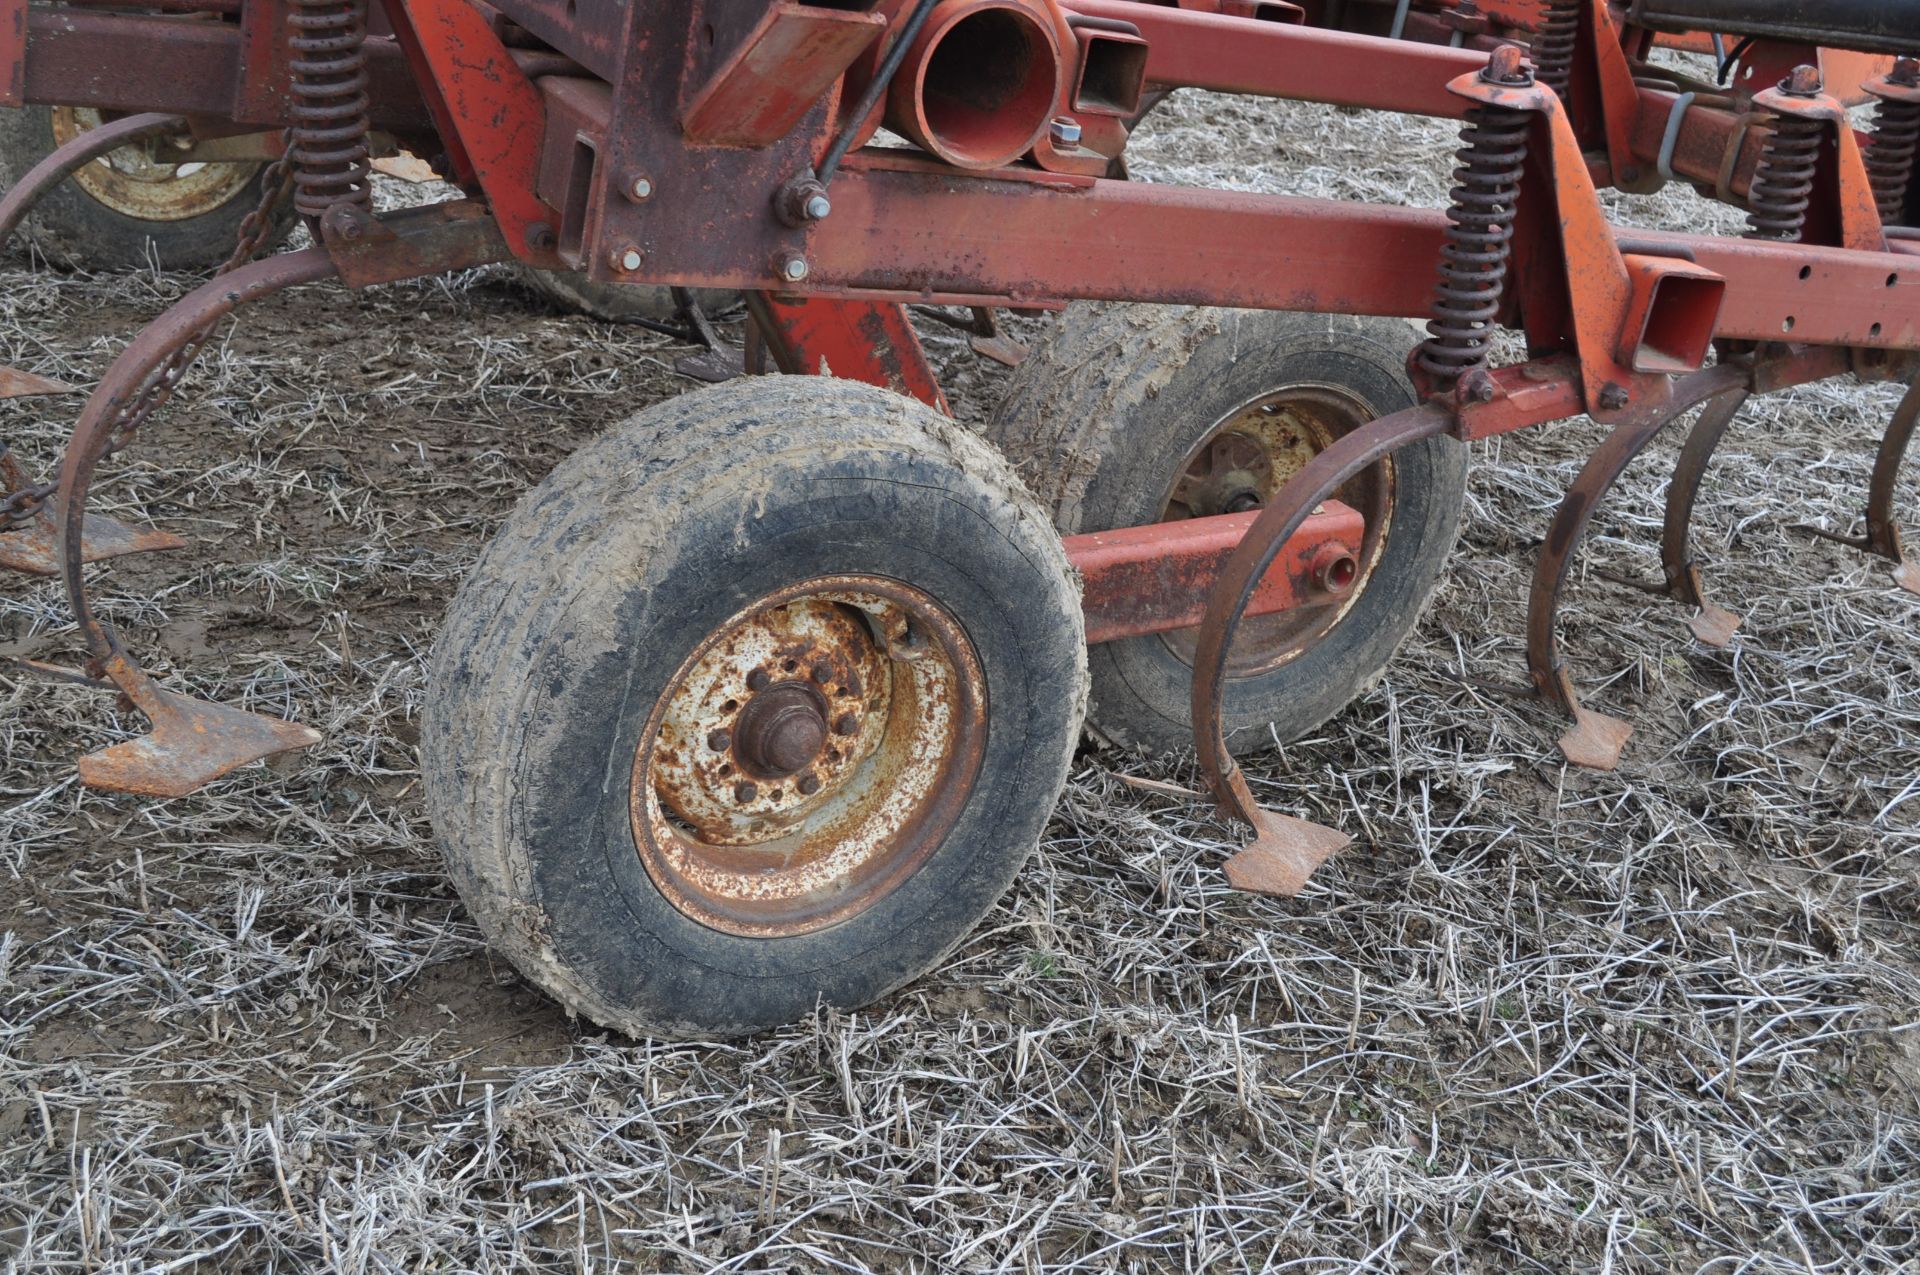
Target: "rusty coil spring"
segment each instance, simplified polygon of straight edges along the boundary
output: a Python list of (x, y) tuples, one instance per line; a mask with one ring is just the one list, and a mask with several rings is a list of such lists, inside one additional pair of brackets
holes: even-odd
[(1566, 97), (1570, 83), (1575, 48), (1582, 15), (1581, 0), (1549, 0), (1541, 16), (1541, 25), (1530, 45), (1530, 60), (1534, 63), (1536, 78), (1562, 99)]
[(292, 105), (289, 155), (293, 163), (296, 210), (304, 217), (315, 220), (337, 204), (371, 206), (368, 79), (367, 73), (365, 0), (289, 0)]
[(1865, 161), (1879, 213), (1884, 224), (1896, 224), (1903, 218), (1916, 157), (1916, 148), (1920, 146), (1920, 102), (1881, 99), (1877, 104), (1871, 142), (1866, 150)]
[(1438, 383), (1449, 386), (1468, 370), (1485, 364), (1501, 304), (1531, 117), (1526, 112), (1482, 104), (1468, 110), (1463, 128), (1447, 229), (1428, 332), (1417, 356), (1418, 366)]
[(1797, 241), (1802, 235), (1811, 197), (1817, 163), (1825, 129), (1821, 121), (1798, 115), (1777, 115), (1750, 188), (1747, 238)]

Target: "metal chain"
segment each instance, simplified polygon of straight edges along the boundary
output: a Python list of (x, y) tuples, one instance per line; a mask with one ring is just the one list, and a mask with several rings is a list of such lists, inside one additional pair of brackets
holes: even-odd
[[(130, 445), (138, 429), (169, 399), (187, 370), (218, 326), (216, 322), (194, 333), (125, 405), (110, 428), (103, 460)], [(254, 258), (272, 235), (275, 209), (290, 196), (293, 186), (293, 165), (283, 140), (283, 154), (266, 168), (259, 203), (241, 220), (234, 249), (214, 273), (216, 277), (227, 274)], [(57, 481), (28, 483), (26, 471), (11, 458), (9, 446), (0, 440), (0, 480), (8, 485), (0, 495), (0, 529), (9, 529), (35, 520), (58, 487)]]

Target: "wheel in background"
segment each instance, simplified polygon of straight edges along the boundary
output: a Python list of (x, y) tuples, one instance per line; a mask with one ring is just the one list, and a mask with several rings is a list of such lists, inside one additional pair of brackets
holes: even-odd
[[(1351, 317), (1134, 305), (1085, 305), (1068, 308), (1050, 337), (1019, 367), (987, 433), (1028, 479), (1064, 535), (1256, 509), (1334, 439), (1367, 422), (1418, 402), (1404, 368), (1414, 332), (1405, 322)], [(1368, 520), (1358, 579), (1342, 604), (1246, 620), (1231, 656), (1224, 721), (1241, 749), (1297, 737), (1324, 722), (1373, 684), (1419, 618), (1454, 542), (1464, 495), (1465, 449), (1444, 437), (1407, 449), (1359, 477), (1338, 495)], [(1190, 631), (1106, 642), (1090, 650), (1089, 728), (1113, 744), (1169, 752), (1191, 744), (1190, 702), (1194, 633)]]
[[(241, 221), (259, 205), (267, 165), (253, 162), (214, 163), (176, 162), (170, 157), (184, 139), (161, 137), (121, 148), (87, 166), (49, 192), (28, 217), (22, 235), (53, 263), (66, 268), (104, 270), (136, 269), (155, 259), (163, 270), (208, 271), (225, 261), (236, 244)], [(35, 106), (0, 112), (0, 187), (9, 187), (53, 149), (104, 121), (101, 112), (86, 108)], [(292, 228), (291, 207), (282, 208), (267, 247), (276, 246)]]
[(454, 601), (434, 654), (423, 749), (428, 804), (455, 882), (491, 942), (535, 982), (592, 1021), (633, 1034), (728, 1035), (792, 1021), (825, 1004), (860, 1007), (935, 965), (991, 908), (1034, 846), (1063, 783), (1081, 722), (1085, 643), (1078, 601), (1058, 538), (1000, 456), (921, 403), (827, 377), (753, 377), (658, 404), (581, 449), (520, 504)]

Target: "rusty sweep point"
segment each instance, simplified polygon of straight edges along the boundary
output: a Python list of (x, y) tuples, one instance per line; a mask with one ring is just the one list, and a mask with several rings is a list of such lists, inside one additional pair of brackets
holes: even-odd
[(1224, 872), (1231, 887), (1244, 892), (1291, 898), (1299, 893), (1313, 872), (1327, 859), (1350, 843), (1351, 837), (1334, 829), (1260, 808), (1254, 841), (1227, 861)]
[(1512, 45), (1503, 45), (1492, 52), (1488, 65), (1481, 73), (1481, 78), (1488, 83), (1509, 86), (1531, 86), (1534, 82), (1534, 69), (1524, 58), (1520, 49)]
[(109, 657), (105, 672), (153, 724), (152, 732), (81, 757), (78, 764), (81, 781), (91, 788), (157, 797), (182, 797), (247, 763), (316, 744), (322, 736), (309, 727), (164, 691), (122, 654)]

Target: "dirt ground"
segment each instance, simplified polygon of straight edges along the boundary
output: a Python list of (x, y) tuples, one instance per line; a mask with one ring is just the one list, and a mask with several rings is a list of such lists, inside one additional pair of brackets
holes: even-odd
[[(86, 792), (72, 759), (140, 728), (94, 691), (0, 679), (0, 1250), (8, 1271), (1548, 1271), (1875, 1272), (1920, 1268), (1920, 605), (1872, 561), (1794, 529), (1853, 527), (1894, 389), (1835, 385), (1755, 403), (1715, 463), (1698, 527), (1717, 596), (1748, 617), (1727, 652), (1692, 643), (1676, 607), (1602, 577), (1654, 574), (1662, 492), (1678, 437), (1653, 448), (1602, 512), (1569, 602), (1566, 644), (1590, 700), (1637, 726), (1617, 774), (1580, 774), (1558, 763), (1552, 714), (1489, 688), (1519, 681), (1524, 599), (1539, 536), (1597, 429), (1577, 421), (1479, 448), (1455, 571), (1387, 680), (1317, 735), (1248, 767), (1264, 799), (1357, 836), (1292, 903), (1233, 894), (1219, 868), (1238, 840), (1201, 802), (1134, 788), (1127, 776), (1192, 784), (1189, 764), (1084, 753), (1039, 852), (1013, 891), (945, 967), (867, 1011), (822, 1015), (751, 1042), (662, 1044), (611, 1037), (569, 1017), (490, 956), (443, 875), (423, 816), (416, 757), (426, 651), (457, 582), (512, 504), (576, 445), (646, 404), (687, 391), (667, 339), (552, 312), (499, 269), (357, 295), (311, 287), (248, 311), (102, 489), (100, 508), (186, 535), (190, 548), (98, 569), (102, 607), (167, 686), (311, 723), (326, 742), (173, 802)], [(1138, 141), (1143, 176), (1438, 206), (1451, 139), (1428, 124), (1193, 97), (1174, 101)], [(0, 276), (0, 359), (84, 385), (191, 279), (53, 276), (12, 262)], [(0, 583), (0, 653), (66, 659), (76, 645), (59, 589), (11, 576)], [(78, 400), (0, 403), (0, 430), (34, 466), (52, 468)], [(964, 419), (990, 412), (1002, 374), (929, 328)], [(1652, 223), (1698, 226), (1714, 217), (1684, 190), (1640, 203)]]

